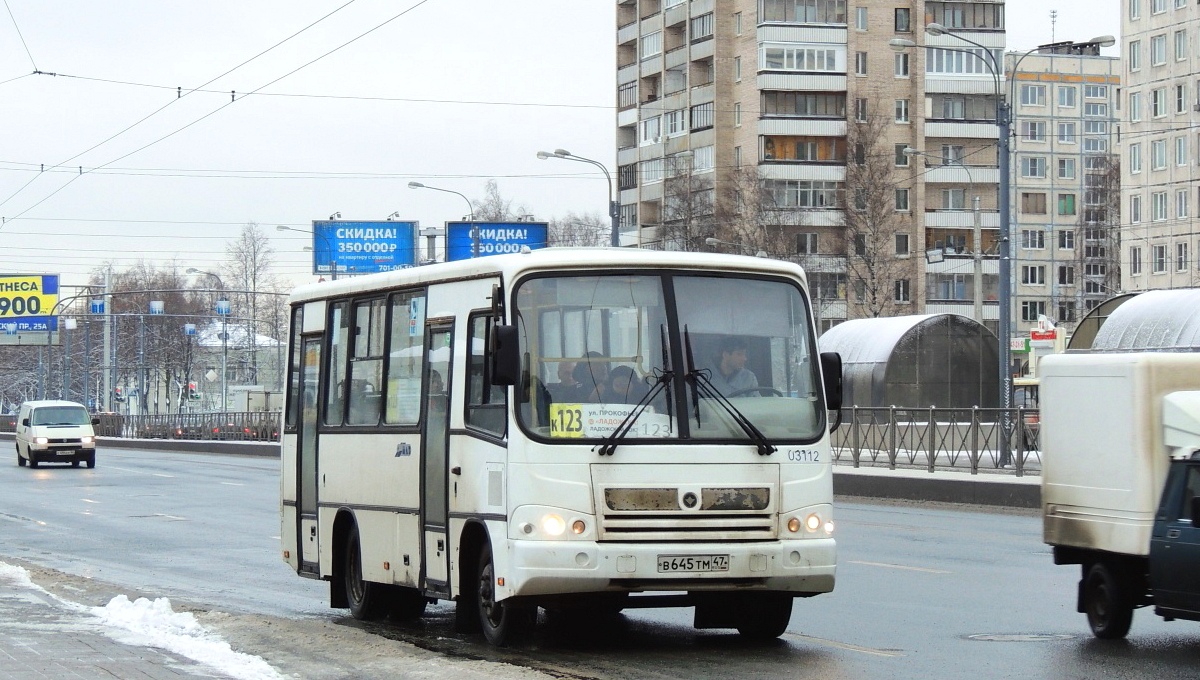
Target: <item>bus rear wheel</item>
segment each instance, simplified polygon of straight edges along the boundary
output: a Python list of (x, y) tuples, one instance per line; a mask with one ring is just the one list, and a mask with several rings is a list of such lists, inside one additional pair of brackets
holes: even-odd
[(478, 572), (476, 601), (482, 630), (487, 640), (495, 646), (502, 647), (521, 643), (531, 634), (536, 622), (537, 606), (515, 603), (511, 600), (497, 601), (495, 590), (495, 572), (490, 544), (485, 544), (481, 551)]
[(765, 641), (777, 638), (785, 632), (790, 621), (793, 605), (793, 597), (787, 594), (773, 593), (758, 593), (746, 598), (739, 606), (736, 616), (736, 628), (742, 637), (751, 640)]
[(346, 543), (343, 566), (343, 574), (345, 589), (351, 615), (357, 620), (376, 620), (382, 617), (387, 611), (386, 585), (364, 581), (362, 574), (361, 543), (357, 526), (352, 526)]

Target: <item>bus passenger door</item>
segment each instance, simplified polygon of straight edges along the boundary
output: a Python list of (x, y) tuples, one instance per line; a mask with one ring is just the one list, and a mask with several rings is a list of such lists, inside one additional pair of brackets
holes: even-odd
[(424, 590), (449, 594), (449, 566), (447, 470), (448, 459), (450, 387), (453, 383), (450, 371), (452, 352), (452, 326), (446, 324), (430, 326), (425, 347), (424, 403), (425, 413), (422, 435), (422, 498), (423, 554), (422, 564)]
[(302, 344), (303, 350), (300, 371), (300, 392), (302, 401), (297, 412), (299, 436), (296, 445), (296, 464), (298, 536), (297, 543), (300, 553), (300, 572), (319, 573), (317, 497), (317, 436), (319, 381), (319, 374), (321, 363), (321, 337), (303, 338)]

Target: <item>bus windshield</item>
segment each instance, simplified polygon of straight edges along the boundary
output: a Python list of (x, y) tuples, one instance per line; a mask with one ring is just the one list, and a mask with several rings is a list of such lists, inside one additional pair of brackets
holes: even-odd
[(516, 290), (516, 312), (525, 374), (529, 377), (518, 389), (518, 417), (526, 433), (560, 444), (609, 437), (620, 424), (629, 426), (624, 439), (742, 442), (756, 438), (755, 430), (768, 440), (792, 442), (815, 441), (823, 432), (825, 418), (807, 309), (801, 288), (786, 279), (762, 277), (649, 272), (626, 274), (543, 276), (524, 280)]

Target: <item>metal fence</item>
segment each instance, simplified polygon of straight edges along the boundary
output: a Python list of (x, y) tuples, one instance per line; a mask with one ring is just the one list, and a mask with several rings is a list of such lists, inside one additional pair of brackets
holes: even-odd
[(114, 435), (132, 438), (151, 439), (214, 440), (239, 441), (279, 441), (281, 413), (273, 412), (260, 412), (195, 413), (177, 414), (142, 415), (136, 414), (124, 416)]
[(1039, 413), (1036, 409), (1001, 409), (983, 408), (955, 409), (890, 407), (886, 408), (849, 407), (842, 410), (842, 424), (833, 434), (833, 456), (835, 464), (851, 464), (855, 467), (876, 467), (922, 469), (931, 472), (940, 469), (967, 469), (975, 475), (982, 469), (1011, 470), (1017, 475), (1040, 474), (1041, 464)]

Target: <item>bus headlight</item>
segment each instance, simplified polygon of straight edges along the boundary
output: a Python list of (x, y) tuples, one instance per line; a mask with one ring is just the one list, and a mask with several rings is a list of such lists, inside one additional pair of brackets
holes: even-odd
[(562, 535), (566, 528), (566, 523), (560, 516), (551, 514), (543, 517), (541, 523), (542, 531), (548, 535), (556, 537)]
[(832, 519), (832, 508), (828, 505), (816, 505), (794, 511), (785, 515), (786, 520), (780, 528), (782, 536), (792, 538), (827, 538), (832, 536), (834, 527)]
[(509, 537), (518, 540), (596, 540), (595, 517), (566, 509), (553, 507), (526, 505), (514, 510), (509, 522)]

